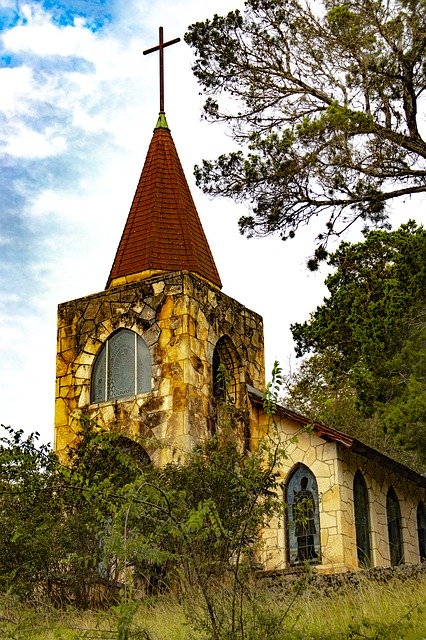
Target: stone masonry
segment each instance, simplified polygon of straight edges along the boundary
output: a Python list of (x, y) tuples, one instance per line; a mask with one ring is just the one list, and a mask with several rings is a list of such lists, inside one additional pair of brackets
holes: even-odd
[[(208, 435), (212, 417), (212, 359), (215, 346), (220, 336), (227, 335), (234, 345), (240, 361), (238, 369), (239, 403), (242, 411), (247, 403), (245, 391), (247, 384), (262, 390), (265, 384), (263, 339), (263, 329), (261, 317), (221, 292), (217, 287), (188, 272), (183, 271), (154, 276), (145, 280), (115, 287), (106, 291), (59, 305), (58, 312), (56, 403), (55, 414), (55, 450), (61, 455), (77, 440), (82, 416), (92, 419), (99, 426), (116, 431), (141, 443), (154, 463), (163, 464), (178, 457)], [(109, 336), (119, 328), (127, 328), (139, 334), (149, 346), (152, 363), (152, 391), (129, 398), (90, 405), (91, 370), (97, 354)]]

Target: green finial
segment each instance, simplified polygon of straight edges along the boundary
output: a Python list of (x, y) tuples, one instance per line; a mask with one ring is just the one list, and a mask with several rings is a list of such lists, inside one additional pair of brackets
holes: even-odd
[(159, 114), (158, 119), (156, 124), (155, 129), (162, 128), (164, 128), (169, 129), (165, 114), (162, 110)]

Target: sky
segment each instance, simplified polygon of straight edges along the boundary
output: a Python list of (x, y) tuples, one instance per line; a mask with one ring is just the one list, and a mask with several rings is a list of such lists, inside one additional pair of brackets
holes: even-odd
[[(163, 26), (165, 40), (182, 37), (190, 24), (243, 6), (242, 0), (0, 0), (0, 423), (29, 432), (37, 430), (45, 442), (53, 442), (53, 426), (57, 304), (104, 290), (159, 111), (158, 55), (142, 56), (142, 51), (158, 43), (158, 26)], [(236, 221), (248, 210), (226, 199), (209, 199), (197, 188), (192, 174), (194, 165), (234, 147), (224, 127), (201, 121), (203, 99), (191, 70), (193, 53), (183, 41), (165, 50), (165, 109), (170, 129), (227, 294), (263, 316), (267, 372), (278, 359), (285, 370), (295, 367), (290, 323), (305, 320), (325, 296), (324, 271), (313, 274), (306, 269), (306, 259), (313, 250), (314, 229), (306, 230), (285, 244), (277, 237), (249, 240), (239, 234)], [(409, 218), (404, 210), (395, 223)]]

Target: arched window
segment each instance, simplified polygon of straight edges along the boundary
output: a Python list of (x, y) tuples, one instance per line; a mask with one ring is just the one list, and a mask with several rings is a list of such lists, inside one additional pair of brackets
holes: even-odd
[(354, 499), (355, 526), (356, 534), (357, 556), (359, 565), (368, 567), (371, 566), (370, 524), (369, 513), (369, 504), (367, 487), (361, 473), (358, 469), (354, 477), (353, 489)]
[(212, 366), (213, 376), (213, 396), (221, 400), (226, 400), (236, 404), (237, 400), (237, 354), (234, 344), (228, 336), (222, 336), (218, 341), (214, 349)]
[(115, 438), (115, 443), (118, 449), (123, 453), (129, 458), (130, 458), (135, 465), (142, 469), (143, 468), (151, 465), (151, 460), (148, 454), (142, 446), (137, 442), (125, 436), (120, 435)]
[(401, 515), (399, 502), (393, 487), (389, 487), (386, 500), (387, 522), (388, 533), (390, 553), (391, 565), (398, 565), (403, 563), (402, 534), (401, 527)]
[(286, 487), (285, 497), (287, 510), (287, 536), (288, 558), (290, 565), (300, 565), (306, 562), (313, 563), (319, 563), (321, 554), (320, 545), (319, 505), (317, 484), (314, 474), (304, 465), (298, 465), (291, 474)]
[(420, 562), (426, 562), (426, 515), (424, 503), (420, 501), (417, 507), (417, 522), (418, 536), (419, 550)]
[(95, 403), (133, 396), (137, 394), (151, 391), (151, 361), (149, 349), (144, 340), (134, 332), (126, 329), (121, 329), (112, 335), (106, 342), (100, 351), (94, 364), (91, 381), (91, 402)]

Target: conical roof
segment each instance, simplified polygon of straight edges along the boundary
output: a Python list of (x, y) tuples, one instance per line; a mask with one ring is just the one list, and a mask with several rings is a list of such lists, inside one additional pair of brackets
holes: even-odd
[(221, 282), (177, 153), (164, 113), (160, 113), (129, 213), (107, 283), (107, 288), (124, 281), (130, 276), (132, 280), (147, 278), (147, 274), (158, 271), (178, 271), (187, 270), (200, 276), (221, 289)]

